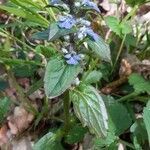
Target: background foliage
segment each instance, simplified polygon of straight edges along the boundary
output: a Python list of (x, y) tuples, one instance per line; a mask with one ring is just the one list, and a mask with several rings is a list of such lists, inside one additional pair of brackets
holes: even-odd
[[(0, 1), (0, 104), (0, 148), (8, 147), (10, 139), (17, 140), (12, 137), (23, 138), (31, 137), (28, 143), (31, 149), (38, 150), (51, 150), (55, 149), (64, 150), (82, 149), (101, 150), (116, 150), (121, 146), (125, 149), (146, 150), (149, 148), (150, 140), (150, 63), (150, 46), (149, 21), (143, 12), (146, 12), (149, 7), (148, 0), (105, 1), (77, 0), (20, 0), (11, 0), (7, 1)], [(116, 7), (112, 13), (110, 9)], [(107, 9), (106, 4), (112, 7)], [(31, 139), (34, 144), (31, 147)]]

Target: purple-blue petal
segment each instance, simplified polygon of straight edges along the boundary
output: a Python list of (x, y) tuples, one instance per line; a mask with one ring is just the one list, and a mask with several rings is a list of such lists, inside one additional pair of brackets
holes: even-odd
[(94, 41), (98, 41), (99, 37), (99, 35), (95, 33), (92, 29), (87, 29), (86, 31), (87, 35), (88, 35), (92, 38), (93, 38)]
[(72, 28), (73, 24), (70, 23), (70, 22), (64, 21), (66, 22), (61, 22), (58, 24), (60, 28), (64, 28), (68, 29)]
[(72, 56), (73, 58), (74, 59), (78, 61), (82, 60), (81, 59), (80, 55), (76, 55)]
[(77, 65), (79, 62), (72, 57), (70, 59), (66, 61), (68, 64), (73, 65)]
[(61, 1), (59, 0), (51, 0), (51, 4), (54, 5), (59, 3)]
[(98, 12), (100, 12), (99, 8), (98, 8), (97, 4), (96, 4), (93, 2), (89, 0), (85, 0), (81, 3), (84, 5), (88, 7), (90, 7)]
[(75, 24), (76, 22), (74, 18), (69, 16), (64, 16), (66, 17), (61, 17), (58, 23), (58, 26), (61, 28), (71, 29)]
[(59, 18), (59, 22), (62, 22), (66, 20), (67, 19), (66, 16), (63, 16)]
[(97, 4), (93, 3), (95, 2), (90, 2), (90, 7), (97, 11), (97, 12), (101, 12), (100, 11), (98, 7)]
[(66, 59), (70, 59), (71, 58), (71, 54), (67, 54), (64, 56)]

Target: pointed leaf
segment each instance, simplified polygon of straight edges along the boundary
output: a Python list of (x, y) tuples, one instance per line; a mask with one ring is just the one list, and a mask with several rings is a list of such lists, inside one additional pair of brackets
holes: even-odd
[(70, 87), (72, 83), (75, 79), (79, 73), (81, 68), (80, 67), (79, 65), (70, 65), (66, 64), (62, 58), (60, 57), (53, 57), (48, 63), (46, 69), (46, 71), (44, 79), (44, 86), (46, 94), (49, 98), (53, 98), (58, 96), (62, 94), (66, 89)]
[(71, 33), (75, 33), (76, 31), (76, 29), (75, 28), (69, 29), (62, 29), (58, 27), (57, 23), (54, 23), (50, 25), (49, 29), (46, 30), (41, 32), (36, 32), (38, 33), (33, 34), (32, 38), (42, 40), (46, 40), (53, 41), (63, 36), (67, 35)]
[(106, 23), (111, 30), (115, 33), (121, 37), (123, 37), (121, 36), (129, 33), (133, 30), (132, 29), (129, 23), (130, 22), (122, 22), (115, 17), (111, 16), (109, 16), (105, 18)]
[(95, 71), (90, 72), (87, 76), (86, 74), (87, 74), (86, 72), (85, 75), (83, 77), (84, 83), (89, 84), (95, 83), (99, 81), (102, 77), (102, 73), (99, 71), (93, 70)]
[(65, 139), (65, 141), (69, 144), (74, 144), (82, 141), (86, 132), (87, 132), (87, 128), (82, 127), (81, 123), (80, 125), (78, 124), (76, 125), (74, 125), (70, 130), (68, 134)]
[(145, 92), (149, 93), (150, 91), (150, 81), (146, 81), (143, 77), (137, 74), (134, 73), (130, 75), (129, 78), (129, 82), (132, 86), (133, 84), (133, 86), (135, 90), (135, 92), (139, 93), (144, 92)]
[[(108, 96), (107, 99), (105, 95), (103, 99), (105, 100), (106, 107), (108, 111), (109, 121), (108, 120), (109, 124), (109, 131), (111, 132), (113, 132), (116, 133), (114, 134), (119, 136), (120, 135), (131, 126), (132, 122), (132, 120), (125, 106), (122, 104), (116, 101), (112, 97)], [(127, 120), (125, 121), (124, 122), (124, 117)]]
[(110, 48), (109, 47), (101, 37), (100, 36), (98, 41), (89, 40), (91, 39), (87, 40), (88, 47), (89, 46), (98, 56), (99, 57), (103, 60), (109, 62), (111, 61)]
[(51, 132), (50, 132), (45, 135), (34, 145), (33, 150), (64, 150), (64, 149), (61, 144), (60, 141), (59, 137), (58, 139), (56, 135), (57, 134), (55, 134)]
[(72, 90), (70, 94), (72, 102), (73, 102), (74, 110), (77, 116), (84, 126), (87, 126), (92, 133), (99, 137), (103, 137), (107, 135), (107, 131), (108, 127), (107, 120), (108, 118), (104, 102), (103, 102), (102, 98), (99, 94), (97, 90), (93, 87), (91, 86), (81, 85), (77, 88), (79, 89)]
[(109, 16), (105, 18), (106, 23), (110, 29), (118, 35), (120, 36), (121, 35), (120, 22), (117, 18), (112, 16)]
[(34, 14), (31, 12), (27, 11), (27, 10), (16, 7), (12, 7), (0, 5), (0, 9), (4, 10), (17, 16), (27, 19), (31, 21), (39, 24), (40, 26), (47, 27), (49, 23), (48, 22), (46, 19), (41, 16), (42, 15), (36, 14), (34, 12)]

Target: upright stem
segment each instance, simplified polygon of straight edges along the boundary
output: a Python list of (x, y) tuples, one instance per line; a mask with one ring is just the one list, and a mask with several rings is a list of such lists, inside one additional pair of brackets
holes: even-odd
[(124, 44), (126, 37), (126, 35), (124, 35), (124, 36), (121, 43), (117, 56), (114, 64), (112, 69), (111, 74), (113, 73), (119, 58), (123, 49)]
[(67, 90), (64, 94), (63, 100), (64, 114), (64, 128), (65, 134), (67, 134), (69, 130), (70, 124), (69, 108), (70, 107), (69, 96), (69, 91)]
[[(65, 134), (67, 134), (70, 128), (70, 119), (69, 110), (70, 106), (69, 95), (69, 91), (67, 90), (64, 94), (63, 100), (64, 114), (64, 130)], [(67, 0), (67, 2), (69, 6), (70, 10), (70, 14), (73, 15), (75, 14), (74, 9), (74, 0)], [(70, 42), (71, 50), (74, 49), (75, 49), (75, 47), (74, 34), (70, 34)]]
[(135, 5), (133, 8), (128, 14), (122, 21), (123, 22), (129, 21), (128, 20), (129, 18), (133, 16), (134, 16), (134, 15), (136, 12), (138, 8), (138, 5)]

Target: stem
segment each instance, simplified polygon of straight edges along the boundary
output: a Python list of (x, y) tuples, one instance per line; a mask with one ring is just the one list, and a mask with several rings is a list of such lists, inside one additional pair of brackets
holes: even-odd
[(127, 16), (122, 20), (122, 22), (126, 22), (130, 17), (134, 16), (134, 15), (136, 12), (138, 8), (138, 5), (135, 5), (132, 10), (127, 14), (129, 15), (125, 15)]
[(116, 66), (118, 60), (123, 49), (123, 47), (126, 37), (126, 35), (124, 35), (123, 39), (120, 46), (116, 59), (113, 67), (111, 73), (113, 73)]
[[(121, 77), (117, 80), (113, 81), (105, 86), (106, 87), (104, 87), (100, 90), (105, 94), (109, 94), (118, 87), (127, 81), (128, 77), (127, 79), (127, 76), (122, 76), (124, 77)], [(109, 88), (109, 92), (108, 90)]]
[(63, 102), (64, 112), (64, 128), (65, 134), (67, 134), (69, 130), (70, 124), (70, 120), (69, 109), (70, 105), (69, 98), (69, 91), (66, 91), (64, 94)]
[(83, 82), (86, 78), (96, 66), (99, 60), (97, 57), (91, 65), (90, 67), (89, 65), (89, 70), (87, 71), (85, 76), (83, 76), (82, 80)]
[(123, 102), (132, 98), (140, 94), (136, 92), (133, 92), (129, 94), (119, 99), (118, 98), (118, 102)]
[(119, 139), (120, 142), (125, 145), (131, 148), (131, 149), (135, 149), (134, 145), (125, 141), (121, 139)]
[[(68, 90), (64, 93), (63, 97), (63, 101), (64, 113), (64, 131), (65, 133), (63, 134), (67, 135), (70, 128), (70, 119), (69, 110), (70, 106), (69, 95), (69, 90)], [(67, 0), (67, 2), (69, 6), (70, 10), (70, 14), (73, 15), (75, 15), (74, 8), (74, 0)], [(69, 50), (72, 50), (72, 48), (75, 49), (76, 44), (75, 46), (74, 34), (70, 34), (70, 43), (71, 49)]]

